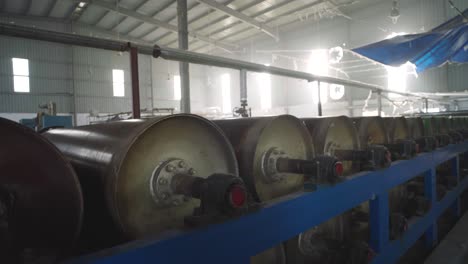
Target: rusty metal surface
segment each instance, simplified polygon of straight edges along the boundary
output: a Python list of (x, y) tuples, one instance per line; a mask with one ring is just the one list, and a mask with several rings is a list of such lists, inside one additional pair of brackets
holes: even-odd
[(45, 135), (68, 157), (75, 168), (83, 186), (86, 211), (82, 244), (89, 250), (115, 245), (120, 242), (158, 234), (166, 230), (184, 228), (184, 217), (192, 214), (194, 208), (199, 206), (199, 200), (191, 199), (181, 204), (161, 207), (153, 200), (150, 181), (155, 170), (160, 164), (172, 159), (180, 159), (193, 166), (195, 176), (206, 177), (214, 173), (224, 173), (238, 175), (238, 170), (233, 149), (224, 135), (213, 123), (201, 117), (183, 114), (144, 120), (129, 120), (78, 127), (71, 129), (57, 129), (48, 131)]
[(301, 190), (303, 186), (304, 175), (296, 174), (287, 174), (284, 180), (276, 182), (266, 182), (262, 174), (262, 158), (266, 152), (273, 148), (281, 149), (289, 158), (302, 159), (309, 159), (313, 158), (314, 152), (312, 141), (303, 123), (295, 117), (288, 115), (283, 115), (272, 117), (263, 117), (217, 120), (213, 121), (225, 132), (235, 150), (239, 164), (240, 174), (256, 201), (266, 201), (292, 193)]
[(70, 249), (74, 246), (80, 230), (83, 210), (82, 194), (78, 180), (72, 167), (63, 155), (49, 142), (31, 129), (0, 117), (0, 186), (2, 190), (2, 200), (6, 191), (14, 196), (14, 201), (7, 219), (8, 224), (7, 233), (0, 234), (0, 258), (2, 263), (16, 263), (18, 255), (26, 256), (33, 258), (45, 255), (52, 260), (57, 255), (68, 254)]
[[(357, 150), (361, 149), (361, 146), (357, 132), (350, 118), (343, 116), (336, 117), (312, 118), (306, 118), (302, 119), (305, 123), (313, 139), (315, 148), (317, 154), (328, 154), (333, 155), (335, 149), (352, 149)], [(344, 161), (343, 164), (344, 170), (342, 175), (350, 175), (358, 171), (359, 166), (351, 161)]]
[(357, 129), (359, 135), (361, 146), (365, 147), (372, 144), (385, 144), (389, 143), (388, 134), (386, 133), (384, 121), (380, 116), (376, 116), (374, 117), (362, 117), (352, 118), (352, 120)]

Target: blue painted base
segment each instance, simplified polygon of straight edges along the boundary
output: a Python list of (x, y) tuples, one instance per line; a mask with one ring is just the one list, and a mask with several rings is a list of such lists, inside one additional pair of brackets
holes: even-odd
[[(468, 187), (468, 179), (463, 180), (440, 201), (436, 202), (435, 179), (435, 166), (450, 160), (455, 160), (454, 174), (459, 178), (458, 163), (458, 155), (468, 151), (468, 141), (460, 144), (448, 146), (429, 153), (420, 154), (413, 159), (395, 162), (386, 170), (360, 173), (341, 183), (327, 188), (320, 188), (314, 192), (303, 192), (278, 199), (257, 212), (220, 224), (210, 226), (206, 228), (183, 233), (174, 233), (151, 240), (133, 242), (92, 255), (72, 260), (71, 263), (192, 263), (196, 262), (211, 263), (249, 263), (249, 258), (258, 253), (293, 237), (304, 231), (365, 202), (370, 200), (371, 220), (371, 245), (377, 254), (371, 263), (395, 263), (421, 236), (425, 235), (429, 246), (433, 246), (437, 240), (436, 220), (449, 206), (454, 206), (459, 212), (458, 197)], [(431, 210), (424, 216), (413, 222), (400, 240), (389, 241), (388, 221), (388, 190), (421, 174), (425, 174), (426, 194), (432, 203)]]

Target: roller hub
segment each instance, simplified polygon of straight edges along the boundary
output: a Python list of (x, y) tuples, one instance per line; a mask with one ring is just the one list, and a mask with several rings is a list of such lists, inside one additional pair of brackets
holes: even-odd
[(191, 198), (180, 194), (176, 194), (172, 186), (172, 182), (175, 175), (179, 174), (194, 175), (196, 171), (190, 166), (188, 162), (181, 159), (174, 158), (163, 162), (157, 167), (156, 167), (150, 180), (150, 191), (153, 199), (157, 206), (165, 207), (170, 206), (177, 206), (185, 202), (189, 202)]
[(262, 155), (262, 173), (264, 177), (265, 182), (271, 183), (274, 182), (278, 182), (282, 181), (286, 177), (284, 173), (279, 172), (277, 168), (278, 160), (281, 158), (288, 158), (288, 156), (285, 151), (281, 150), (282, 149), (275, 147), (273, 147), (268, 150)]

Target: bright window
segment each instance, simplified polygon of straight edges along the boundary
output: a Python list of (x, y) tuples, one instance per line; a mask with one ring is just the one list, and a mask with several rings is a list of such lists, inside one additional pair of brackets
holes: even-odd
[(230, 75), (227, 73), (221, 75), (222, 98), (222, 107), (223, 113), (229, 113), (232, 111), (231, 104), (231, 92)]
[(267, 110), (271, 108), (271, 75), (267, 73), (258, 73), (257, 76), (258, 88), (259, 86), (261, 109), (263, 110)]
[(124, 75), (124, 71), (119, 69), (113, 69), (112, 74), (113, 72), (113, 95), (116, 97), (124, 97), (125, 95)]
[[(329, 51), (325, 49), (320, 49), (316, 50), (313, 50), (310, 55), (309, 60), (308, 67), (308, 71), (313, 74), (321, 76), (326, 76), (329, 72), (329, 61), (328, 59)], [(320, 97), (322, 105), (328, 101), (328, 97), (329, 83), (320, 82)], [(313, 102), (317, 104), (319, 100), (318, 101), (319, 93), (318, 86), (318, 82), (310, 82), (309, 86), (312, 91)]]
[(29, 93), (30, 91), (29, 80), (29, 63), (28, 59), (16, 58), (12, 58), (13, 71), (14, 91), (14, 92), (25, 93)]
[(173, 87), (174, 100), (181, 100), (181, 83), (180, 76), (178, 75), (174, 75), (173, 86)]

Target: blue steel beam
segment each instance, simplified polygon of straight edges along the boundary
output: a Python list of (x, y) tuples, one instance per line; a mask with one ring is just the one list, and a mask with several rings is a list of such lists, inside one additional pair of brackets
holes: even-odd
[[(194, 262), (215, 263), (249, 263), (249, 257), (257, 254), (333, 217), (338, 215), (366, 201), (373, 199), (378, 203), (370, 206), (375, 210), (376, 206), (388, 206), (388, 202), (384, 202), (385, 198), (378, 200), (392, 188), (405, 182), (429, 170), (433, 170), (438, 164), (447, 161), (468, 150), (468, 141), (460, 144), (448, 146), (430, 153), (421, 154), (411, 160), (394, 162), (391, 167), (380, 171), (361, 173), (332, 187), (320, 189), (314, 192), (303, 192), (287, 196), (268, 204), (258, 211), (227, 222), (187, 232), (173, 232), (157, 238), (133, 242), (111, 249), (70, 261), (70, 263), (130, 263), (134, 264), (143, 263), (190, 263)], [(468, 179), (464, 179), (458, 186), (448, 193), (442, 201), (433, 203), (430, 212), (410, 226), (408, 230), (401, 239), (393, 241), (387, 241), (385, 231), (381, 231), (379, 241), (383, 241), (372, 263), (393, 263), (418, 239), (433, 225), (436, 218), (447, 208), (452, 205), (457, 198), (468, 185)], [(388, 221), (388, 214), (371, 212), (376, 215), (377, 221)], [(386, 224), (378, 225), (383, 228)]]

